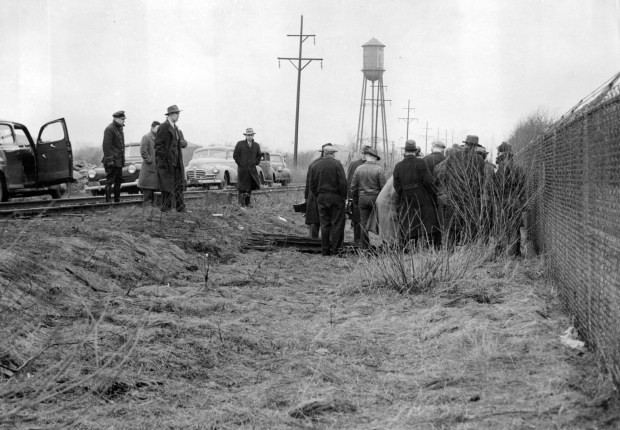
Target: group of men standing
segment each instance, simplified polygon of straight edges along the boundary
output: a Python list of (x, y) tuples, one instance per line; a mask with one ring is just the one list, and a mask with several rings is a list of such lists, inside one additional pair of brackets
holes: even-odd
[[(152, 121), (150, 132), (142, 138), (140, 150), (143, 161), (138, 180), (138, 187), (142, 190), (145, 204), (154, 207), (154, 192), (160, 189), (162, 197), (161, 212), (170, 211), (173, 207), (179, 212), (186, 212), (183, 194), (185, 186), (184, 169), (182, 150), (187, 144), (182, 132), (176, 124), (179, 118), (181, 111), (175, 104), (167, 108), (166, 119), (163, 123)], [(113, 122), (104, 129), (103, 145), (103, 157), (102, 161), (106, 174), (106, 183), (105, 190), (106, 202), (112, 201), (112, 191), (114, 198), (114, 202), (119, 202), (122, 179), (122, 170), (125, 164), (125, 145), (123, 128), (125, 124), (126, 116), (124, 110), (113, 113)]]
[[(392, 175), (387, 181), (384, 170), (379, 164), (380, 156), (371, 146), (362, 147), (362, 158), (350, 163), (346, 177), (341, 163), (333, 157), (337, 149), (331, 144), (323, 145), (320, 157), (309, 165), (306, 184), (306, 222), (309, 226), (311, 237), (318, 237), (320, 228), (323, 255), (336, 255), (341, 253), (344, 235), (345, 215), (345, 201), (350, 204), (349, 211), (351, 218), (355, 243), (362, 249), (370, 248), (369, 231), (378, 232), (377, 205), (378, 197), (384, 187), (395, 197), (398, 243), (401, 247), (411, 243), (438, 246), (442, 243), (442, 234), (451, 228), (455, 218), (454, 201), (447, 202), (439, 177), (443, 174), (445, 180), (447, 160), (445, 143), (437, 140), (431, 144), (432, 152), (424, 157), (420, 157), (421, 150), (414, 140), (407, 140), (404, 149), (404, 158), (394, 166)], [(463, 141), (464, 145), (448, 149), (470, 158), (479, 177), (465, 178), (483, 183), (493, 177), (495, 166), (486, 160), (488, 152), (478, 142), (478, 136), (470, 135)], [(512, 160), (510, 145), (505, 142), (499, 148), (500, 175), (503, 165)], [(487, 198), (481, 190), (480, 198)]]
[[(167, 108), (166, 119), (163, 123), (153, 121), (149, 132), (142, 137), (140, 151), (143, 160), (139, 175), (138, 186), (143, 194), (145, 208), (151, 208), (151, 214), (155, 204), (155, 191), (161, 191), (161, 212), (168, 212), (174, 207), (178, 213), (186, 211), (183, 195), (186, 185), (182, 149), (187, 147), (187, 142), (177, 124), (181, 111), (175, 104)], [(125, 157), (125, 141), (123, 129), (126, 119), (125, 110), (113, 113), (113, 121), (104, 129), (102, 162), (106, 173), (106, 181), (105, 190), (106, 202), (115, 202), (119, 202)], [(254, 141), (254, 130), (248, 127), (244, 133), (245, 139), (238, 142), (232, 155), (238, 167), (239, 204), (243, 207), (250, 205), (252, 190), (261, 188), (256, 166), (260, 164), (261, 154), (260, 145)]]

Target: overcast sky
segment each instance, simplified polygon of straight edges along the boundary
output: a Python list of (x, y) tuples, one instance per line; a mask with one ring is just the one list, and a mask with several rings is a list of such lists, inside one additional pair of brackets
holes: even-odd
[(104, 130), (115, 110), (126, 110), (126, 141), (138, 141), (154, 120), (163, 120), (167, 106), (177, 104), (182, 110), (179, 125), (188, 140), (201, 145), (233, 143), (242, 138), (245, 127), (254, 127), (257, 141), (273, 149), (293, 150), (297, 72), (287, 61), (278, 66), (277, 57), (296, 57), (299, 40), (285, 35), (299, 33), (300, 15), (304, 16), (304, 34), (316, 34), (316, 45), (310, 37), (303, 45), (303, 56), (325, 58), (309, 65), (302, 71), (299, 150), (315, 149), (327, 141), (346, 145), (356, 134), (362, 86), (362, 45), (374, 36), (385, 45), (386, 110), (388, 139), (402, 147), (406, 131), (407, 101), (415, 108), (409, 134), (424, 146), (426, 121), (429, 125), (429, 142), (438, 136), (461, 142), (467, 134), (478, 134), (486, 147), (497, 146), (520, 118), (541, 107), (558, 116), (620, 70), (620, 18), (618, 0), (386, 0), (364, 1), (342, 0), (166, 0), (4, 0), (0, 21), (3, 88), (0, 117), (24, 123), (36, 134), (42, 122), (65, 116), (75, 145), (100, 144)]

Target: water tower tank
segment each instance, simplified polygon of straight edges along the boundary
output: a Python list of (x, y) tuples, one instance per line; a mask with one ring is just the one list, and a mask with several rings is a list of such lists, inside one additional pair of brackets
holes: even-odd
[(385, 46), (375, 38), (373, 38), (363, 45), (363, 67), (362, 71), (367, 79), (373, 82), (379, 79), (384, 71), (384, 54), (383, 50)]

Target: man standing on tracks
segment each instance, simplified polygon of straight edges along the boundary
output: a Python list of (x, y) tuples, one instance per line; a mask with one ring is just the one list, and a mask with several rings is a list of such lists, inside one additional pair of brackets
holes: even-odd
[(159, 189), (159, 184), (155, 159), (154, 141), (161, 123), (157, 121), (152, 121), (150, 132), (144, 135), (141, 140), (140, 153), (143, 160), (140, 170), (138, 182), (138, 186), (141, 190), (143, 194), (143, 208), (145, 211), (149, 204), (151, 208), (155, 206), (154, 199), (154, 192)]
[(351, 184), (354, 173), (358, 167), (365, 163), (364, 152), (371, 146), (363, 145), (361, 151), (362, 157), (354, 161), (349, 165), (347, 173), (347, 188), (348, 198), (351, 204), (351, 224), (354, 235), (354, 242), (359, 245), (361, 244), (360, 213), (360, 208), (354, 201), (351, 194)]
[(309, 236), (312, 238), (318, 238), (320, 230), (320, 221), (316, 196), (310, 191), (310, 182), (314, 166), (323, 156), (323, 147), (330, 144), (325, 144), (320, 151), (320, 157), (310, 163), (306, 177), (306, 182), (304, 194), (304, 198), (306, 203), (305, 224), (309, 226)]
[(321, 230), (322, 250), (322, 255), (338, 255), (342, 249), (344, 238), (345, 214), (345, 201), (347, 197), (347, 182), (343, 166), (334, 156), (336, 149), (332, 144), (323, 145), (323, 158), (319, 159), (314, 166), (310, 178), (310, 190), (317, 198)]
[(112, 186), (114, 186), (114, 202), (119, 202), (122, 179), (122, 169), (125, 163), (125, 155), (124, 134), (123, 129), (126, 117), (124, 111), (118, 111), (113, 114), (113, 121), (105, 128), (102, 146), (103, 150), (103, 157), (102, 161), (106, 174), (106, 181), (105, 192), (106, 202), (111, 202)]
[(157, 172), (162, 198), (161, 212), (171, 211), (172, 201), (174, 199), (177, 212), (185, 212), (186, 210), (183, 195), (185, 183), (183, 157), (181, 149), (188, 145), (176, 124), (179, 118), (180, 110), (176, 105), (168, 106), (166, 114), (167, 118), (160, 126), (154, 141), (155, 156)]
[(254, 130), (251, 128), (247, 128), (244, 134), (246, 139), (237, 142), (233, 153), (233, 157), (238, 167), (238, 202), (243, 208), (251, 205), (251, 194), (252, 190), (260, 189), (260, 181), (256, 167), (260, 164), (261, 156), (261, 152), (260, 145), (254, 141)]
[(401, 245), (406, 245), (410, 242), (414, 243), (421, 241), (424, 245), (433, 241), (433, 234), (438, 228), (437, 212), (431, 196), (431, 190), (433, 186), (433, 179), (425, 162), (418, 157), (420, 150), (414, 140), (407, 140), (405, 144), (405, 158), (394, 166), (393, 177), (393, 185), (398, 197), (398, 201)]
[(378, 153), (372, 147), (367, 147), (364, 151), (365, 163), (358, 167), (355, 171), (351, 182), (350, 193), (354, 202), (359, 207), (361, 231), (361, 248), (366, 249), (370, 248), (368, 229), (368, 222), (378, 196), (386, 182), (386, 178), (383, 170), (377, 163), (380, 159)]

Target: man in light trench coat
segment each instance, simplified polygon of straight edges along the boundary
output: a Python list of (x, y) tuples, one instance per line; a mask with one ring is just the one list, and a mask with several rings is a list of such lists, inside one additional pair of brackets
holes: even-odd
[(143, 194), (143, 211), (146, 215), (146, 209), (150, 206), (152, 215), (152, 209), (155, 205), (155, 191), (159, 190), (159, 184), (155, 159), (154, 141), (161, 123), (157, 121), (152, 121), (150, 132), (144, 135), (141, 140), (140, 153), (143, 160), (140, 170), (138, 182), (138, 186), (141, 190)]

